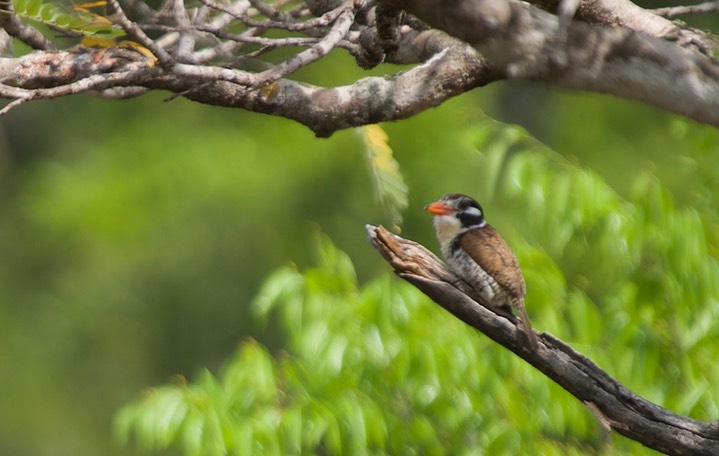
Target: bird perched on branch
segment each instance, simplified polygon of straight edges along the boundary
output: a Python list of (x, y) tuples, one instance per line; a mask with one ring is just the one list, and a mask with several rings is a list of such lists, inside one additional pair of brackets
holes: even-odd
[(532, 348), (536, 350), (538, 346), (537, 338), (531, 327), (524, 303), (526, 286), (516, 257), (499, 233), (486, 222), (481, 206), (471, 197), (461, 194), (447, 194), (437, 201), (427, 205), (424, 209), (433, 214), (433, 222), (443, 255), (451, 270), (469, 284), (476, 292), (485, 305), (505, 316), (513, 316), (512, 310), (518, 312), (520, 325)]

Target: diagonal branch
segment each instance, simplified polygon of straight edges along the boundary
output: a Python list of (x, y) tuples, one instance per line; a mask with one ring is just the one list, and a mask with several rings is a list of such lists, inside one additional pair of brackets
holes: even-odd
[(550, 334), (544, 333), (538, 335), (540, 346), (538, 351), (534, 352), (517, 343), (515, 326), (509, 321), (474, 301), (466, 294), (468, 290), (444, 265), (437, 257), (421, 245), (392, 234), (382, 227), (367, 225), (369, 241), (384, 257), (400, 277), (414, 285), (438, 304), (461, 320), (477, 329), (499, 344), (515, 353), (584, 403), (611, 429), (650, 448), (672, 455), (702, 455), (719, 454), (719, 422), (707, 423), (676, 414), (648, 401), (634, 393), (609, 375), (593, 362)]

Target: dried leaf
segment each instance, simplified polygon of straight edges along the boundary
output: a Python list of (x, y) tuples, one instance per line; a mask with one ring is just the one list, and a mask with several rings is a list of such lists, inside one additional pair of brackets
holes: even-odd
[(380, 202), (384, 208), (394, 229), (398, 231), (403, 218), (401, 212), (408, 206), (407, 194), (408, 188), (399, 169), (399, 165), (393, 156), (393, 152), (388, 143), (388, 137), (385, 131), (378, 125), (369, 125), (358, 129), (364, 141), (366, 156), (374, 179), (375, 189)]

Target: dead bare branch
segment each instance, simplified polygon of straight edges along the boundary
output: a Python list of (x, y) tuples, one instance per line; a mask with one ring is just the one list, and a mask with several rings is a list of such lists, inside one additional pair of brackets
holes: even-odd
[(544, 333), (538, 335), (540, 346), (539, 350), (533, 351), (518, 343), (516, 336), (517, 329), (510, 321), (471, 299), (461, 281), (449, 271), (437, 257), (421, 245), (392, 234), (382, 227), (367, 225), (368, 241), (378, 250), (399, 277), (414, 285), (438, 304), (467, 324), (477, 329), (502, 346), (515, 353), (588, 406), (603, 425), (650, 448), (672, 455), (702, 455), (719, 454), (719, 422), (706, 423), (674, 413), (648, 401), (631, 391), (590, 360), (550, 334)]

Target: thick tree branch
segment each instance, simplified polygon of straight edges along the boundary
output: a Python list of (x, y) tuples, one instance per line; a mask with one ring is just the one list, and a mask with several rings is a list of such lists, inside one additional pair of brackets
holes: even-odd
[[(0, 58), (0, 83), (7, 87), (0, 88), (0, 96), (11, 98), (15, 98), (17, 93), (25, 94), (35, 89), (48, 88), (59, 88), (93, 76), (97, 79), (107, 78), (110, 83), (116, 73), (137, 72), (137, 76), (147, 76), (141, 71), (152, 69), (153, 62), (142, 54), (130, 48), (118, 48), (84, 49), (79, 52), (63, 51), (32, 53), (19, 58)], [(131, 81), (141, 81), (141, 77), (136, 77)]]
[[(605, 93), (655, 106), (719, 127), (719, 64), (707, 55), (718, 46), (714, 37), (678, 26), (626, 0), (582, 1), (576, 16), (582, 20), (561, 24), (557, 17), (519, 0), (383, 0), (380, 8), (371, 0), (314, 0), (293, 8), (280, 1), (270, 5), (260, 0), (236, 0), (228, 5), (206, 0), (195, 10), (178, 0), (166, 3), (171, 12), (156, 11), (141, 0), (133, 3), (132, 14), (126, 14), (118, 0), (110, 0), (114, 21), (142, 46), (135, 45), (136, 52), (122, 47), (98, 50), (79, 46), (71, 51), (49, 51), (50, 43), (33, 42), (46, 50), (17, 58), (0, 58), (0, 97), (11, 100), (0, 115), (27, 101), (93, 90), (114, 96), (131, 96), (147, 90), (167, 90), (201, 103), (240, 108), (293, 119), (311, 128), (318, 136), (328, 136), (339, 129), (409, 117), (464, 92), (500, 79), (519, 79), (540, 82), (550, 86)], [(326, 88), (289, 80), (291, 73), (316, 61), (338, 47), (349, 50), (362, 67), (370, 68), (380, 63), (419, 64), (416, 68), (385, 77), (363, 78), (348, 86)], [(300, 45), (307, 48), (275, 64), (260, 60), (269, 50)], [(7, 10), (0, 24), (13, 36), (35, 29), (18, 21), (13, 13)], [(555, 8), (557, 0), (534, 0), (545, 9)], [(161, 67), (148, 72), (156, 62), (142, 54), (143, 49), (157, 57)], [(286, 36), (286, 30), (304, 37)]]
[(599, 28), (585, 23), (574, 21), (566, 27), (561, 26), (558, 18), (516, 0), (456, 0), (449, 2), (438, 2), (434, 0), (384, 0), (389, 3), (406, 10), (435, 27), (472, 45), (495, 68), (507, 78), (539, 81), (553, 86), (606, 93), (641, 102), (692, 118), (719, 127), (719, 65), (707, 56), (622, 28)]
[[(136, 86), (182, 94), (186, 98), (206, 104), (244, 109), (289, 118), (308, 126), (319, 136), (330, 136), (335, 130), (395, 119), (407, 118), (439, 104), (448, 98), (496, 79), (496, 75), (484, 67), (484, 62), (473, 49), (461, 44), (441, 52), (424, 64), (389, 77), (372, 77), (364, 78), (348, 86), (325, 88), (280, 78), (273, 86), (254, 89), (242, 85), (246, 80), (228, 82), (222, 79), (251, 74), (222, 69), (220, 81), (214, 67), (177, 64), (174, 68), (184, 77), (168, 74), (159, 68), (151, 68), (147, 57), (128, 48), (91, 49), (79, 54), (67, 52), (31, 54), (18, 59), (0, 59), (0, 96), (10, 98), (27, 97), (28, 93), (17, 88), (36, 88), (62, 87), (93, 76), (113, 79), (113, 73), (122, 73), (123, 77), (117, 85)], [(416, 39), (424, 41), (420, 47), (434, 51), (432, 35), (440, 35), (442, 43), (453, 42), (444, 35), (434, 31)], [(134, 72), (143, 67), (153, 71), (133, 73), (138, 77), (127, 79), (128, 71)]]
[(421, 245), (392, 234), (383, 228), (367, 225), (370, 244), (375, 246), (400, 277), (414, 285), (438, 304), (461, 320), (477, 329), (499, 344), (515, 353), (588, 406), (600, 419), (603, 423), (619, 433), (648, 447), (672, 455), (702, 455), (719, 454), (719, 422), (707, 423), (676, 414), (646, 400), (631, 391), (592, 362), (555, 337), (547, 333), (538, 334), (540, 349), (534, 352), (519, 344), (516, 335), (518, 330), (511, 322), (471, 299), (467, 294), (470, 290), (462, 281), (451, 273), (437, 257)]

